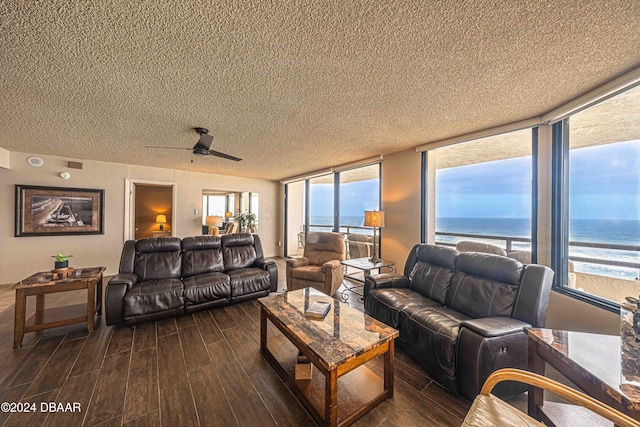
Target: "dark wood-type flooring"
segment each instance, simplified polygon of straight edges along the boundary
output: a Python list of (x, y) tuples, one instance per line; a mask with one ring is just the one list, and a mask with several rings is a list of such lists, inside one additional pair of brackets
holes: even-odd
[[(96, 331), (89, 335), (84, 324), (25, 334), (22, 348), (13, 350), (13, 306), (0, 313), (0, 402), (36, 403), (36, 413), (0, 413), (0, 424), (8, 426), (36, 425), (59, 426), (252, 426), (259, 425), (312, 426), (314, 422), (259, 353), (259, 304), (254, 300), (244, 303), (131, 327), (106, 327), (103, 315), (96, 322)], [(379, 405), (354, 424), (360, 426), (406, 426), (410, 425), (459, 426), (470, 405), (438, 385), (412, 360), (401, 351), (396, 350), (395, 396)], [(47, 306), (82, 302), (86, 292), (47, 295)], [(82, 412), (41, 412), (41, 402), (79, 403)], [(283, 259), (278, 259), (280, 274), (279, 289), (285, 289)], [(381, 361), (373, 360), (368, 365), (376, 374), (382, 375)], [(358, 296), (350, 293), (349, 304), (362, 309)], [(523, 409), (526, 403), (523, 396), (514, 403)]]

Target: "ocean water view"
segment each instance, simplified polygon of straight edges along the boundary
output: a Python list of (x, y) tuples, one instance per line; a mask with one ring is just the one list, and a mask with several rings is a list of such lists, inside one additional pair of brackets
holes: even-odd
[[(640, 220), (573, 219), (570, 223), (570, 241), (577, 242), (618, 244), (623, 245), (640, 246)], [(523, 238), (530, 239), (531, 233), (531, 227), (530, 220), (525, 218), (477, 218), (455, 217), (438, 217), (436, 221), (436, 231), (443, 232), (473, 234)], [(640, 263), (640, 252), (570, 246), (570, 255), (575, 256), (636, 263)], [(640, 276), (639, 269), (589, 263), (575, 262), (576, 271), (631, 280), (635, 280)], [(364, 216), (341, 216), (340, 226), (362, 226)], [(312, 215), (310, 219), (312, 225), (332, 226), (332, 217), (327, 215)], [(512, 249), (516, 250), (531, 251), (530, 242), (513, 242)], [(438, 236), (436, 241), (451, 243), (467, 239), (453, 236)], [(492, 243), (505, 248), (505, 240), (483, 240), (488, 243)], [(319, 231), (326, 228), (316, 228)]]
[[(574, 242), (618, 244), (623, 245), (640, 246), (640, 220), (575, 219), (570, 221), (570, 241)], [(436, 231), (441, 232), (462, 233), (524, 238), (530, 238), (531, 232), (530, 220), (525, 218), (454, 218), (438, 217), (436, 221)], [(570, 255), (576, 256), (628, 262), (640, 263), (640, 252), (570, 246)], [(598, 264), (575, 262), (575, 271), (634, 280), (640, 276), (639, 269)], [(513, 250), (521, 250), (530, 251), (530, 244), (526, 242), (513, 242)], [(438, 236), (437, 241), (452, 243), (466, 239), (449, 236)], [(504, 247), (504, 241), (497, 241), (493, 242), (498, 246)]]

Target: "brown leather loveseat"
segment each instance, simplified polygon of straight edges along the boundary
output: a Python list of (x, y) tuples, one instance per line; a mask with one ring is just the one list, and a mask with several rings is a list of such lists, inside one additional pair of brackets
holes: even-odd
[(277, 268), (274, 260), (265, 260), (258, 235), (239, 233), (221, 236), (200, 236), (183, 238), (150, 238), (125, 242), (120, 262), (119, 273), (111, 278), (106, 289), (106, 321), (107, 325), (133, 324), (156, 319), (184, 314), (264, 296), (277, 289)]
[[(488, 376), (497, 369), (508, 367), (527, 369), (528, 342), (524, 327), (543, 327), (545, 323), (553, 271), (547, 267), (533, 264), (525, 265), (514, 259), (498, 255), (474, 252), (459, 252), (452, 248), (422, 244), (412, 248), (405, 265), (404, 275), (388, 273), (368, 276), (365, 282), (365, 311), (373, 317), (399, 330), (398, 344), (439, 382), (450, 390), (471, 400), (477, 395)], [(512, 396), (525, 390), (524, 386), (511, 382), (503, 382), (492, 392), (500, 397)]]

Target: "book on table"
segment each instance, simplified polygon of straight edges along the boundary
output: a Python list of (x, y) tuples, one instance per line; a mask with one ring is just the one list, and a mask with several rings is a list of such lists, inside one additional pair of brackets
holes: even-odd
[(306, 317), (310, 319), (318, 319), (322, 320), (324, 318), (331, 308), (331, 303), (327, 302), (318, 301), (314, 301), (305, 312)]

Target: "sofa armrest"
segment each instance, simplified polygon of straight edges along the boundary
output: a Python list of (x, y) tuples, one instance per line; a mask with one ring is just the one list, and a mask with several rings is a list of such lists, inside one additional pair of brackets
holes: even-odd
[(483, 336), (484, 337), (496, 337), (521, 332), (527, 327), (531, 327), (531, 325), (522, 321), (508, 317), (491, 317), (489, 318), (481, 318), (464, 321), (460, 323), (460, 328), (466, 327)]
[(128, 290), (132, 288), (134, 284), (138, 282), (138, 276), (133, 273), (120, 273), (115, 275), (109, 280), (108, 285), (125, 284)]
[(305, 257), (301, 257), (297, 258), (290, 258), (286, 260), (287, 266), (289, 268), (297, 268), (303, 266), (309, 265), (309, 259)]
[(105, 309), (106, 325), (118, 325), (124, 323), (124, 298), (128, 290), (132, 288), (134, 284), (138, 281), (137, 275), (130, 273), (120, 273), (112, 277), (108, 283), (105, 292)]
[(255, 267), (269, 271), (270, 287), (270, 292), (276, 292), (277, 290), (278, 278), (278, 274), (276, 262), (274, 260), (262, 258), (258, 258), (254, 263)]
[(322, 266), (322, 270), (324, 278), (324, 288), (323, 292), (331, 296), (333, 296), (337, 290), (342, 284), (344, 280), (344, 270), (340, 260), (332, 260), (325, 262)]
[[(531, 326), (527, 323), (508, 317), (491, 317), (474, 319), (461, 322), (459, 329), (456, 372), (460, 394), (470, 399), (477, 395), (488, 376), (496, 370), (508, 367), (527, 369), (528, 361), (528, 338), (524, 328)], [(511, 397), (526, 390), (523, 385), (505, 381), (494, 390), (494, 394), (503, 398)]]
[(410, 285), (409, 279), (403, 275), (395, 273), (383, 273), (381, 274), (373, 274), (366, 277), (364, 284), (364, 291), (363, 295), (365, 300), (369, 292), (374, 289), (389, 288), (408, 288)]
[(334, 270), (343, 268), (341, 263), (340, 260), (331, 260), (326, 262), (322, 265), (322, 270), (325, 274), (329, 273)]

